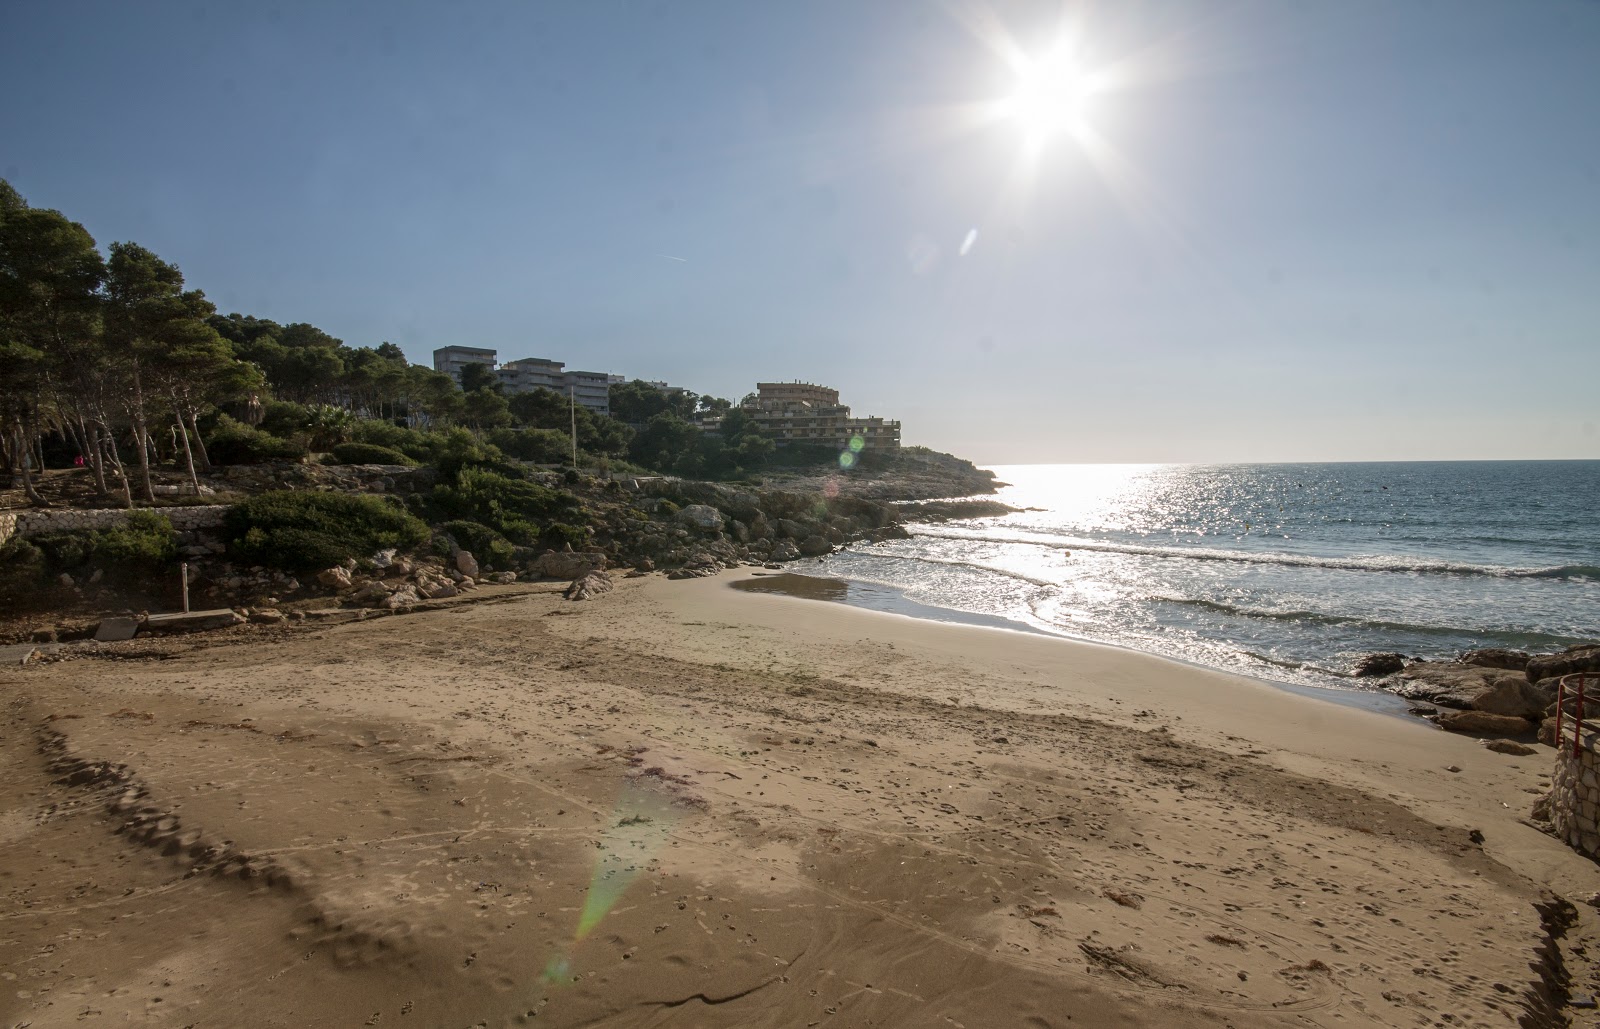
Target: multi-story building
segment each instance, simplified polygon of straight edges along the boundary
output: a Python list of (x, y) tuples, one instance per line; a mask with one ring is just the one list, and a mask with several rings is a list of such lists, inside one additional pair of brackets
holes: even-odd
[(472, 364), (487, 365), (490, 370), (495, 369), (497, 350), (462, 346), (449, 346), (433, 350), (434, 370), (451, 374), (459, 386), (461, 379), (461, 369), (467, 365)]
[(525, 358), (504, 363), (496, 372), (507, 392), (515, 394), (528, 392), (538, 388), (545, 388), (564, 393), (564, 363), (541, 358)]
[(606, 373), (579, 371), (573, 371), (564, 373), (563, 386), (570, 389), (577, 403), (600, 415), (610, 416), (609, 391), (611, 377)]
[(846, 447), (859, 437), (865, 449), (897, 449), (900, 445), (900, 422), (879, 417), (851, 417), (850, 407), (839, 404), (838, 390), (808, 383), (758, 383), (754, 406), (746, 405), (745, 409), (760, 428), (778, 444), (797, 443)]

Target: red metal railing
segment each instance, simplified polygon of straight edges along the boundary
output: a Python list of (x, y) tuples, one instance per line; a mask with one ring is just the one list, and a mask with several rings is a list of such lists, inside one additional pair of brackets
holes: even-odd
[(1569, 703), (1573, 704), (1572, 724), (1573, 730), (1572, 753), (1575, 758), (1581, 753), (1581, 741), (1585, 718), (1586, 689), (1588, 673), (1580, 672), (1564, 676), (1559, 680), (1556, 708), (1555, 745), (1559, 751), (1562, 746), (1563, 719)]

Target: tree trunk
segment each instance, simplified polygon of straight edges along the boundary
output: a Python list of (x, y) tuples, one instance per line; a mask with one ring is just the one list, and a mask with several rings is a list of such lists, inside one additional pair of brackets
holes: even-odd
[(188, 473), (193, 490), (196, 497), (200, 496), (200, 486), (187, 428), (183, 421), (182, 412), (177, 399), (175, 390), (172, 395), (177, 433), (181, 435)]
[(201, 469), (209, 473), (214, 470), (207, 451), (205, 447), (201, 433), (198, 427), (198, 409), (190, 409), (190, 423), (194, 431), (194, 442), (199, 452), (200, 464)]
[(92, 469), (99, 494), (104, 495), (108, 494), (103, 456), (100, 447), (100, 437), (98, 427), (92, 425), (80, 414), (78, 418), (85, 456)]
[(48, 506), (36, 489), (32, 480), (31, 467), (33, 459), (32, 450), (22, 421), (19, 419), (14, 426), (13, 433), (16, 451), (20, 458), (20, 468), (25, 494), (31, 505), (42, 507)]
[(105, 448), (104, 453), (109, 455), (114, 473), (122, 488), (124, 506), (132, 510), (134, 505), (132, 493), (132, 487), (120, 457), (115, 434), (101, 402), (96, 401), (94, 410), (97, 445)]
[(138, 450), (142, 488), (146, 501), (151, 504), (155, 502), (149, 464), (149, 450), (152, 443), (147, 427), (141, 377), (137, 363), (135, 363), (132, 382), (134, 389), (132, 416), (135, 439)]

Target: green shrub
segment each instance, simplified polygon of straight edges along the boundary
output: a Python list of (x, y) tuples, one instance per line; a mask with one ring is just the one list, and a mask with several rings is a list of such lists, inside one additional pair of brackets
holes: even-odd
[(305, 405), (287, 401), (269, 400), (264, 406), (262, 419), (258, 426), (261, 431), (285, 439), (304, 433), (311, 421), (311, 409)]
[(547, 547), (558, 550), (569, 543), (575, 550), (588, 545), (590, 533), (588, 528), (554, 521), (547, 526), (541, 536), (541, 542)]
[(28, 540), (17, 536), (0, 546), (0, 594), (13, 599), (23, 599), (40, 587), (47, 579), (49, 571), (47, 559), (43, 551)]
[(523, 520), (545, 521), (576, 514), (582, 510), (577, 498), (569, 493), (484, 468), (464, 468), (458, 475), (454, 485), (440, 484), (433, 489), (430, 498), (437, 513), (443, 517), (470, 519), (503, 531), (508, 521)]
[(308, 452), (303, 438), (284, 439), (237, 421), (226, 415), (220, 415), (206, 443), (207, 453), (213, 462), (220, 464), (251, 464), (280, 460), (301, 460)]
[(416, 461), (423, 462), (431, 461), (442, 437), (437, 434), (424, 432), (380, 420), (363, 420), (356, 423), (351, 430), (352, 441), (396, 450)]
[(237, 560), (290, 569), (312, 569), (329, 567), (350, 558), (363, 559), (386, 548), (411, 549), (427, 541), (429, 533), (426, 525), (391, 501), (375, 496), (332, 493), (279, 491), (257, 495), (229, 510), (223, 525), (230, 555)]
[(497, 569), (507, 569), (513, 564), (514, 548), (512, 543), (499, 533), (488, 527), (469, 520), (454, 520), (439, 526), (440, 530), (452, 538), (459, 547), (470, 552), (482, 567)]
[(499, 428), (491, 431), (487, 437), (490, 442), (505, 454), (518, 459), (538, 463), (561, 463), (569, 460), (571, 455), (571, 437), (560, 430), (536, 428), (525, 429)]
[(369, 464), (414, 466), (417, 462), (402, 452), (384, 446), (366, 443), (352, 442), (335, 445), (330, 453), (336, 462), (342, 464)]
[(110, 581), (125, 583), (139, 582), (174, 570), (178, 552), (176, 533), (167, 517), (151, 510), (137, 510), (129, 513), (124, 523), (104, 530), (90, 530), (46, 534), (35, 538), (31, 549), (42, 557), (47, 573), (78, 573), (93, 567), (101, 569)]

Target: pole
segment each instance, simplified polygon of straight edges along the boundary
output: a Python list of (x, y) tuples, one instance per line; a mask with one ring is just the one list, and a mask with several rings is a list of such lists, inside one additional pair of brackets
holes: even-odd
[(182, 604), (183, 612), (187, 613), (190, 611), (188, 570), (187, 561), (180, 564), (181, 572), (181, 582)]
[(569, 385), (569, 410), (572, 447), (572, 464), (575, 471), (578, 467), (576, 432), (575, 401), (574, 387)]

